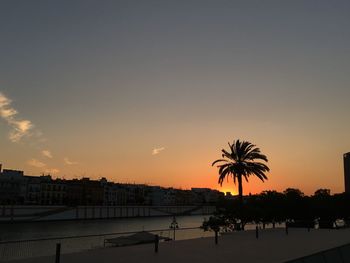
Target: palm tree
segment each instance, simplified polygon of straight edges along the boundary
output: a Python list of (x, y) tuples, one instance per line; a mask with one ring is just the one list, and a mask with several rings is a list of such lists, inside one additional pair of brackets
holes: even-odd
[(232, 176), (234, 183), (238, 182), (238, 190), (239, 198), (241, 205), (243, 202), (243, 189), (242, 182), (243, 176), (248, 183), (248, 177), (253, 174), (263, 181), (268, 179), (265, 173), (269, 171), (269, 167), (265, 164), (261, 162), (254, 160), (260, 160), (268, 162), (267, 157), (261, 153), (259, 148), (247, 141), (236, 140), (232, 144), (228, 143), (230, 150), (228, 151), (222, 148), (222, 158), (224, 159), (219, 159), (213, 162), (212, 165), (213, 166), (217, 163), (221, 163), (216, 167), (218, 168), (219, 178), (218, 182), (221, 186), (225, 178)]

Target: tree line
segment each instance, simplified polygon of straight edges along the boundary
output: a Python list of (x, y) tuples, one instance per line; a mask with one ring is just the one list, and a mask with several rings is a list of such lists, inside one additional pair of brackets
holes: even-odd
[(250, 223), (260, 224), (264, 226), (271, 223), (274, 227), (276, 223), (289, 222), (290, 226), (312, 227), (317, 221), (320, 227), (324, 227), (331, 228), (337, 219), (342, 219), (349, 223), (350, 215), (350, 196), (345, 194), (337, 194), (331, 195), (329, 189), (319, 189), (311, 196), (307, 196), (298, 189), (288, 188), (284, 192), (270, 191), (264, 191), (260, 194), (245, 196), (243, 199), (243, 207), (240, 199), (229, 200), (225, 199), (220, 201), (217, 206), (217, 214), (211, 220), (224, 227), (237, 230), (244, 229), (245, 224)]

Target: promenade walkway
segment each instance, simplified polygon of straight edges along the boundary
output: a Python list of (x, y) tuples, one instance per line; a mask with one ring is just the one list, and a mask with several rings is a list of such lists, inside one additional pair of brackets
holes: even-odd
[[(331, 248), (350, 243), (350, 229), (330, 230), (312, 230), (309, 232), (305, 229), (289, 229), (289, 233), (287, 236), (284, 229), (266, 229), (259, 232), (259, 240), (255, 236), (255, 231), (251, 231), (237, 232), (220, 236), (218, 245), (214, 245), (214, 238), (205, 238), (171, 242), (163, 242), (159, 244), (159, 253), (154, 253), (154, 244), (141, 245), (132, 247), (108, 248), (94, 250), (78, 253), (61, 255), (61, 263), (75, 263), (79, 262), (86, 263), (141, 263), (153, 262), (156, 263), (183, 263), (187, 262), (200, 263), (224, 263), (228, 262), (247, 263), (261, 263), (265, 262), (272, 263), (280, 263)], [(40, 263), (55, 262), (54, 256), (15, 261), (10, 262), (31, 263)]]

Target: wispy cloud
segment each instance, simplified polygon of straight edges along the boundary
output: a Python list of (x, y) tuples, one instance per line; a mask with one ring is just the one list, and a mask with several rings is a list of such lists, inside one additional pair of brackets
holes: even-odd
[(9, 138), (12, 142), (17, 142), (21, 140), (23, 136), (29, 135), (29, 130), (33, 128), (33, 124), (28, 120), (12, 120), (10, 123), (12, 127), (12, 131), (10, 131)]
[(67, 165), (76, 165), (79, 163), (74, 161), (69, 160), (66, 156), (64, 159), (64, 163)]
[(52, 159), (53, 157), (52, 153), (48, 150), (43, 150), (42, 153), (42, 155), (48, 158)]
[(51, 169), (46, 169), (45, 172), (47, 174), (53, 175), (58, 173), (61, 171), (59, 169), (55, 168), (49, 168)]
[(33, 158), (28, 161), (27, 164), (33, 167), (43, 169), (45, 174), (47, 174), (54, 175), (59, 173), (60, 171), (60, 170), (56, 168), (52, 168), (48, 167), (48, 165), (41, 161)]
[(8, 109), (2, 107), (0, 113), (1, 117), (5, 119), (7, 119), (17, 114), (17, 111), (13, 109), (12, 108)]
[(0, 106), (1, 108), (10, 104), (11, 102), (11, 100), (10, 100), (0, 92)]
[(152, 155), (156, 155), (160, 153), (161, 151), (165, 150), (165, 147), (161, 147), (159, 148), (154, 148), (152, 151)]
[(18, 118), (18, 111), (12, 107), (11, 106), (12, 101), (3, 94), (0, 91), (0, 117), (4, 119), (8, 124), (11, 128), (11, 130), (9, 134), (9, 139), (13, 142), (17, 142), (21, 140), (24, 136), (29, 135), (30, 130), (34, 127), (34, 126), (31, 121)]
[[(33, 123), (29, 120), (23, 119), (19, 117), (19, 113), (12, 105), (12, 100), (7, 97), (0, 91), (0, 118), (6, 121), (10, 129), (8, 136), (9, 140), (13, 142), (19, 142), (22, 138), (27, 137), (31, 137), (31, 145), (35, 145), (35, 146), (39, 143), (44, 143), (46, 140), (40, 130), (34, 128)], [(36, 159), (31, 159), (26, 163), (33, 167), (45, 169), (45, 173), (55, 174), (60, 172), (57, 168), (49, 168), (48, 165), (43, 162)], [(50, 150), (41, 148), (41, 155), (52, 160), (53, 156)], [(64, 163), (67, 165), (74, 165), (79, 163), (72, 161), (71, 162), (68, 158), (64, 158)]]
[(34, 167), (38, 168), (42, 168), (46, 167), (46, 164), (36, 159), (32, 159), (28, 161), (27, 164)]

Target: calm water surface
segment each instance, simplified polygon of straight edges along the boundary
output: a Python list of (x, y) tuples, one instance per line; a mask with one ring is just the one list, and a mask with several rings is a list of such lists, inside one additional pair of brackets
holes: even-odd
[[(133, 218), (121, 219), (99, 220), (75, 221), (40, 222), (28, 223), (0, 224), (0, 237), (1, 241), (10, 240), (37, 239), (42, 238), (85, 235), (96, 234), (101, 234), (123, 232), (142, 231), (162, 229), (168, 229), (173, 219), (172, 217), (153, 217), (149, 218)], [(210, 216), (178, 216), (176, 219), (180, 228), (195, 227), (199, 227), (202, 223), (204, 219)]]

